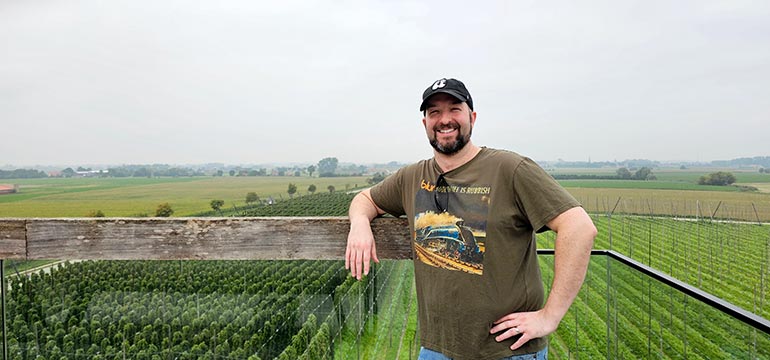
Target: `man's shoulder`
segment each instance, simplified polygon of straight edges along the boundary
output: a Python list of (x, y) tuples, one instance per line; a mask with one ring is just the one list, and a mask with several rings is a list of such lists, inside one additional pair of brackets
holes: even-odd
[(432, 157), (431, 159), (424, 159), (414, 163), (410, 164), (398, 169), (396, 173), (401, 173), (402, 175), (418, 173), (430, 168), (433, 166), (433, 161)]
[(524, 161), (532, 161), (527, 157), (510, 150), (491, 148), (485, 147), (481, 150), (484, 157), (484, 160), (488, 160), (511, 165), (515, 167), (522, 163)]

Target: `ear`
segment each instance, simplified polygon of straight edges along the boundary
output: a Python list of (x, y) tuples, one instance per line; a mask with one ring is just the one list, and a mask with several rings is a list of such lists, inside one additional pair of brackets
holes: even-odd
[(425, 128), (427, 128), (426, 123), (426, 119), (424, 116), (422, 119), (422, 123)]
[(474, 110), (473, 112), (472, 110), (470, 118), (470, 122), (471, 126), (475, 126), (475, 123), (477, 114)]

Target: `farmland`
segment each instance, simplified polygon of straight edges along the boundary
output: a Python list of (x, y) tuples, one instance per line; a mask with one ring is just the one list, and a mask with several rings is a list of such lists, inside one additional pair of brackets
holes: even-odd
[[(419, 346), (411, 261), (383, 261), (362, 283), (348, 277), (340, 262), (138, 262), (100, 261), (66, 265), (51, 272), (13, 282), (8, 314), (11, 358), (123, 358), (226, 358), (241, 359), (348, 358), (388, 359), (414, 357)], [(706, 215), (714, 212), (719, 200), (723, 216), (738, 214), (736, 200), (757, 204), (767, 203), (767, 194), (646, 189), (619, 189), (569, 188), (589, 208), (593, 201), (599, 210), (592, 216), (600, 232), (594, 248), (615, 250), (763, 316), (770, 314), (766, 301), (770, 288), (765, 283), (770, 263), (770, 225), (710, 221), (709, 216), (683, 215), (700, 218), (684, 220), (657, 217), (666, 211), (699, 210)], [(591, 262), (585, 285), (556, 333), (551, 336), (551, 358), (691, 358), (695, 359), (770, 358), (770, 338), (728, 317), (613, 261), (596, 256)], [(353, 195), (340, 192), (319, 194), (281, 201), (272, 205), (226, 210), (229, 216), (343, 216)], [(539, 256), (546, 287), (553, 277), (553, 257)], [(553, 248), (553, 233), (545, 233), (538, 237), (539, 248)], [(616, 202), (621, 194), (615, 213), (606, 215)], [(286, 182), (275, 187), (285, 193)]]
[(190, 178), (119, 178), (31, 179), (9, 180), (21, 186), (20, 193), (0, 196), (0, 217), (84, 217), (91, 211), (102, 210), (107, 217), (153, 215), (158, 204), (168, 202), (174, 210), (174, 216), (189, 216), (211, 210), (209, 202), (214, 199), (221, 199), (225, 201), (224, 208), (230, 208), (234, 205), (240, 207), (245, 204), (245, 196), (247, 192), (255, 192), (262, 198), (273, 197), (277, 200), (288, 198), (287, 189), (289, 182), (297, 185), (298, 195), (306, 195), (309, 185), (315, 184), (319, 192), (326, 192), (329, 185), (334, 186), (337, 191), (342, 191), (366, 184), (366, 177), (337, 177), (321, 178), (299, 177), (194, 177)]

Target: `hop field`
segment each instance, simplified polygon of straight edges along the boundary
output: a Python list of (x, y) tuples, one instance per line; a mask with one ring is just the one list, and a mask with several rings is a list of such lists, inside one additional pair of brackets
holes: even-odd
[[(164, 261), (148, 262), (103, 261), (75, 263), (55, 268), (50, 272), (12, 281), (9, 305), (9, 347), (12, 359), (100, 358), (178, 358), (285, 359), (357, 358), (378, 359), (410, 358), (419, 348), (413, 269), (410, 261), (382, 261), (364, 281), (352, 281), (339, 262), (228, 262)], [(766, 334), (756, 333), (743, 324), (605, 258), (593, 258), (585, 284), (559, 329), (550, 338), (551, 358), (688, 358), (695, 359), (770, 358), (770, 341)], [(614, 214), (593, 216), (599, 230), (595, 248), (615, 250), (766, 317), (767, 313), (765, 280), (770, 262), (770, 227), (763, 225)], [(338, 192), (314, 194), (239, 211), (238, 216), (344, 216), (353, 194)], [(553, 257), (541, 256), (541, 268), (547, 288), (553, 277)], [(539, 248), (553, 248), (554, 235), (548, 233), (538, 236)]]

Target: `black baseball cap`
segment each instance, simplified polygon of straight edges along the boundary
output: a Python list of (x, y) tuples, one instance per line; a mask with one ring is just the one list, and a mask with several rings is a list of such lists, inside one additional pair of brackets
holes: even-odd
[(437, 80), (428, 87), (424, 92), (422, 98), (423, 100), (420, 107), (420, 111), (424, 111), (427, 106), (427, 100), (432, 96), (438, 93), (446, 93), (462, 101), (467, 103), (470, 109), (473, 110), (473, 102), (469, 92), (463, 83), (459, 80), (451, 78), (447, 79), (444, 78)]

